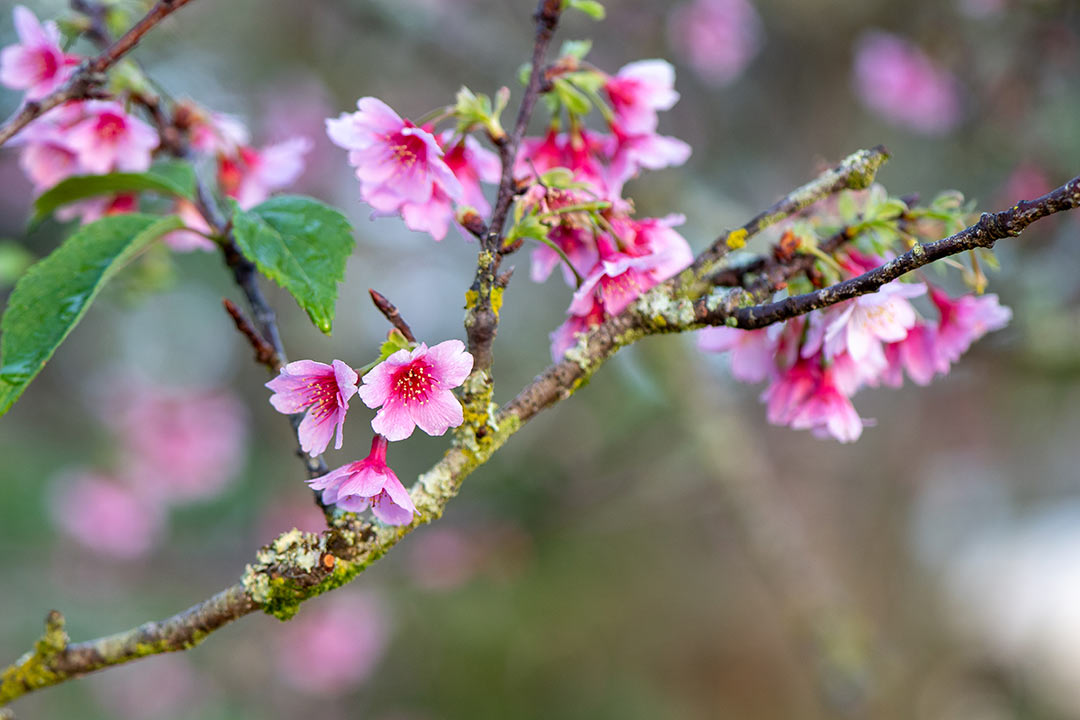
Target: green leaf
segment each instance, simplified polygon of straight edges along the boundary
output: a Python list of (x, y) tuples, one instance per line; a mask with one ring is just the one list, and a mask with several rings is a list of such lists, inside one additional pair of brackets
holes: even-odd
[(582, 40), (568, 40), (563, 42), (559, 52), (559, 57), (572, 57), (580, 61), (584, 60), (586, 56), (592, 48), (592, 41), (587, 38)]
[(16, 284), (0, 325), (0, 415), (6, 413), (84, 315), (90, 304), (107, 281), (142, 249), (165, 233), (184, 226), (177, 216), (161, 217), (142, 214), (126, 214), (107, 217), (85, 226), (68, 238), (58, 249), (29, 269)]
[(318, 328), (328, 335), (331, 331), (338, 282), (343, 280), (346, 262), (354, 245), (353, 228), (340, 212), (311, 198), (285, 195), (275, 197), (247, 211), (240, 210), (234, 202), (233, 226), (237, 244), (242, 253), (258, 267), (259, 271), (290, 292)]
[(567, 7), (581, 11), (595, 20), (603, 20), (605, 16), (605, 8), (601, 3), (595, 0), (567, 0)]
[(577, 115), (587, 115), (591, 108), (591, 103), (588, 97), (566, 80), (562, 78), (556, 78), (553, 83), (554, 92), (568, 112)]
[(93, 196), (122, 193), (153, 192), (181, 197), (192, 200), (195, 192), (195, 174), (190, 164), (182, 162), (159, 163), (144, 173), (114, 173), (103, 175), (85, 175), (69, 177), (35, 199), (32, 224), (39, 222), (64, 205)]

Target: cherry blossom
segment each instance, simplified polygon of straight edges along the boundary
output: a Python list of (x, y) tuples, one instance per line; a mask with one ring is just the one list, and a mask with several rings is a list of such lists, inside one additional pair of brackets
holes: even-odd
[(652, 134), (656, 129), (658, 124), (657, 112), (671, 109), (679, 99), (679, 93), (674, 90), (674, 68), (665, 60), (641, 60), (626, 65), (614, 76), (607, 79), (605, 89), (611, 101), (617, 124), (626, 135)]
[(309, 482), (312, 488), (323, 492), (323, 503), (334, 504), (343, 509), (352, 512), (361, 512), (370, 506), (377, 518), (388, 524), (401, 525), (410, 523), (416, 510), (407, 491), (395, 474), (386, 464), (387, 438), (377, 434), (373, 438), (369, 456), (363, 460), (347, 464)]
[(937, 354), (939, 361), (947, 368), (948, 364), (956, 362), (969, 348), (973, 342), (989, 332), (1000, 329), (1008, 323), (1012, 314), (1009, 308), (1001, 306), (996, 295), (990, 294), (981, 296), (967, 295), (952, 299), (942, 290), (935, 288), (931, 290), (931, 299), (939, 310), (940, 318), (936, 339)]
[(487, 214), (492, 209), (481, 187), (481, 182), (491, 184), (498, 183), (501, 173), (501, 164), (497, 155), (483, 147), (471, 136), (466, 136), (446, 149), (453, 136), (453, 132), (444, 132), (439, 137), (439, 141), (444, 150), (443, 160), (461, 184), (462, 190), (462, 201), (482, 214)]
[(164, 516), (159, 505), (148, 501), (129, 485), (117, 479), (93, 472), (80, 470), (71, 472), (59, 478), (56, 483), (50, 508), (56, 524), (66, 533), (85, 547), (95, 552), (125, 560), (135, 559), (149, 553), (160, 537), (164, 526)]
[(463, 421), (463, 410), (460, 402), (451, 391), (465, 381), (473, 367), (473, 357), (459, 340), (448, 340), (429, 348), (422, 343), (412, 351), (404, 349), (397, 351), (365, 375), (357, 395), (370, 409), (380, 408), (372, 422), (372, 428), (392, 442), (409, 438), (417, 425), (427, 434), (435, 436), (443, 435), (449, 428), (461, 425)]
[(958, 82), (951, 74), (937, 67), (923, 51), (901, 36), (872, 30), (862, 36), (855, 47), (854, 84), (859, 97), (867, 107), (893, 122), (924, 134), (942, 134), (952, 129), (961, 120), (961, 108)]
[(147, 170), (151, 163), (151, 152), (160, 144), (157, 132), (143, 121), (128, 114), (120, 103), (111, 101), (86, 101), (82, 106), (85, 116), (68, 130), (67, 137), (83, 168), (92, 174), (103, 174), (116, 170), (137, 172)]
[(220, 154), (218, 164), (218, 180), (223, 192), (230, 197), (234, 198), (242, 209), (249, 209), (267, 199), (273, 191), (293, 184), (304, 171), (304, 157), (313, 146), (309, 138), (297, 137), (276, 144), (257, 149), (249, 146), (241, 146), (235, 154)]
[(298, 435), (302, 450), (314, 457), (324, 452), (336, 432), (335, 448), (341, 449), (343, 425), (349, 406), (349, 400), (357, 391), (357, 373), (342, 361), (336, 360), (330, 365), (309, 360), (301, 360), (290, 363), (283, 368), (278, 376), (265, 385), (275, 393), (269, 400), (275, 409), (284, 414), (292, 414), (307, 411), (298, 428)]
[(26, 101), (40, 100), (59, 88), (72, 73), (81, 60), (78, 56), (63, 53), (60, 43), (60, 33), (55, 21), (41, 23), (31, 11), (21, 4), (14, 7), (14, 23), (19, 43), (5, 47), (0, 52), (0, 83), (13, 89), (26, 91)]
[(801, 359), (776, 379), (763, 393), (762, 399), (766, 404), (768, 421), (773, 424), (790, 426), (796, 429), (810, 429), (820, 436), (828, 434), (844, 443), (856, 441), (861, 434), (863, 424), (847, 395), (842, 392), (829, 369), (823, 368), (819, 358), (809, 360)]
[(702, 79), (713, 85), (727, 85), (739, 77), (759, 50), (761, 43), (761, 21), (753, 5), (746, 0), (694, 0), (676, 8), (671, 15), (668, 26), (669, 44)]
[(777, 340), (774, 333), (766, 329), (756, 330), (743, 330), (721, 326), (702, 329), (698, 335), (698, 347), (702, 350), (712, 352), (721, 352), (730, 351), (731, 374), (738, 380), (749, 383), (756, 383), (765, 380), (773, 370), (774, 364), (773, 357), (777, 348)]
[(283, 683), (298, 691), (322, 698), (343, 694), (361, 684), (371, 676), (384, 652), (389, 639), (390, 619), (382, 603), (372, 594), (342, 591), (314, 601), (309, 609), (307, 603), (298, 616), (282, 628), (277, 645), (277, 673)]
[(452, 202), (461, 201), (464, 192), (461, 184), (443, 158), (443, 151), (432, 133), (402, 118), (382, 101), (372, 97), (363, 97), (358, 102), (358, 111), (327, 120), (327, 133), (334, 143), (349, 150), (349, 161), (354, 166), (361, 185), (361, 198), (375, 209), (375, 215), (400, 214), (410, 229), (431, 233), (436, 240), (443, 239), (453, 217)]

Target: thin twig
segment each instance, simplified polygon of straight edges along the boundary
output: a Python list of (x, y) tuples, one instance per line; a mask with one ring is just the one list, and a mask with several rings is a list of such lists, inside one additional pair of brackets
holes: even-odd
[(280, 371), (282, 365), (273, 347), (261, 337), (238, 307), (230, 299), (223, 299), (224, 308), (233, 320), (238, 331), (245, 336), (255, 352), (255, 361), (260, 364), (265, 365), (271, 372), (276, 373)]
[[(466, 477), (483, 464), (537, 413), (573, 395), (586, 379), (621, 348), (648, 335), (700, 327), (705, 321), (686, 321), (684, 315), (695, 312), (697, 305), (677, 293), (678, 285), (671, 280), (651, 290), (623, 312), (584, 334), (567, 358), (547, 368), (489, 420), (490, 431), (481, 442), (469, 443), (472, 428), (459, 429), (459, 441), (409, 490), (417, 511), (410, 526), (374, 526), (347, 516), (335, 518), (327, 530), (318, 535), (289, 531), (261, 550), (255, 562), (247, 567), (242, 582), (174, 617), (100, 639), (72, 645), (59, 641), (55, 626), (32, 652), (0, 672), (0, 703), (6, 703), (29, 692), (58, 683), (81, 674), (148, 655), (186, 649), (226, 623), (260, 608), (285, 619), (304, 601), (351, 581), (413, 530), (440, 517)], [(935, 259), (977, 247), (991, 247), (997, 239), (1017, 235), (1038, 218), (1080, 206), (1080, 181), (1078, 177), (1049, 194), (998, 213), (983, 216), (977, 224), (945, 240), (922, 246), (862, 277), (827, 290), (855, 295), (873, 291), (889, 280)], [(740, 316), (734, 304), (719, 321)], [(739, 287), (731, 296), (748, 294)]]
[(369, 289), (369, 293), (373, 302), (377, 308), (396, 329), (410, 342), (416, 342), (416, 339), (407, 322), (404, 320), (399, 311), (387, 298), (377, 291), (373, 289)]
[(101, 85), (105, 82), (104, 73), (135, 47), (144, 36), (165, 18), (193, 0), (161, 0), (137, 23), (120, 38), (94, 58), (82, 64), (64, 86), (39, 101), (26, 103), (0, 129), (0, 145), (4, 144), (31, 122), (56, 107), (69, 101), (102, 97)]

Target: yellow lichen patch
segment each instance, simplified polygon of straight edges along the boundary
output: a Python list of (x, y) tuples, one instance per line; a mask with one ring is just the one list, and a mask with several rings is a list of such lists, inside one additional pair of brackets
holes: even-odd
[(726, 243), (729, 249), (733, 250), (737, 250), (745, 247), (748, 236), (748, 231), (744, 228), (740, 228), (727, 234)]

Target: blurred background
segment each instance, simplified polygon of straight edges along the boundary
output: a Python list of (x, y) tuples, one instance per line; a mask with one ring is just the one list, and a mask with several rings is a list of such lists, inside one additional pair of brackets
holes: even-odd
[[(925, 388), (863, 391), (855, 405), (878, 422), (850, 447), (766, 424), (756, 388), (732, 382), (721, 358), (697, 353), (691, 337), (653, 338), (619, 354), (575, 399), (541, 415), (467, 482), (441, 522), (417, 531), (351, 586), (306, 604), (292, 623), (253, 615), (221, 631), (190, 653), (152, 658), (29, 696), (14, 705), (20, 718), (150, 719), (378, 718), (1080, 718), (1080, 216), (1044, 220), (1018, 240), (1001, 243), (990, 289), (1015, 311), (1012, 325), (978, 343), (950, 375)], [(627, 187), (642, 217), (685, 212), (683, 233), (697, 250), (853, 150), (884, 142), (894, 155), (878, 178), (896, 195), (957, 189), (989, 211), (1041, 193), (1080, 172), (1080, 5), (1070, 0), (612, 0), (602, 24), (568, 13), (558, 39), (594, 38), (590, 61), (611, 72), (636, 58), (663, 57), (675, 62), (682, 101), (661, 119), (661, 131), (689, 141), (695, 152), (685, 167), (648, 174)], [(163, 246), (123, 273), (0, 425), (0, 659), (9, 663), (33, 644), (51, 607), (65, 612), (73, 640), (93, 638), (175, 613), (235, 581), (257, 548), (287, 528), (321, 528), (285, 423), (267, 404), (266, 377), (220, 307), (222, 296), (241, 300), (214, 253), (171, 253)], [(165, 90), (246, 119), (258, 144), (304, 134), (316, 143), (297, 189), (346, 209), (360, 231), (330, 339), (318, 333), (284, 292), (268, 285), (291, 356), (366, 363), (388, 328), (366, 298), (371, 285), (390, 296), (423, 340), (462, 337), (462, 293), (471, 280), (476, 252), (452, 231), (440, 245), (390, 219), (369, 221), (344, 156), (324, 136), (323, 121), (373, 94), (412, 118), (451, 101), (460, 84), (489, 94), (514, 80), (532, 45), (531, 0), (201, 0), (184, 9), (146, 40), (136, 54)], [(497, 399), (504, 402), (548, 363), (548, 332), (561, 323), (571, 291), (529, 282), (521, 253), (496, 346)], [(9, 148), (0, 157), (0, 300), (22, 266), (56, 247), (66, 228), (52, 221), (26, 233), (31, 190)], [(390, 463), (407, 483), (441, 455), (442, 441), (419, 436), (391, 448)], [(353, 411), (345, 448), (326, 457), (332, 468), (366, 454), (366, 415)], [(164, 501), (146, 505), (117, 490), (122, 475), (156, 487)], [(23, 0), (42, 19), (62, 14), (65, 3)], [(14, 41), (9, 2), (0, 11), (0, 46)], [(18, 93), (2, 92), (0, 111), (13, 111)]]

